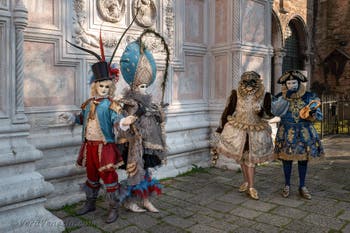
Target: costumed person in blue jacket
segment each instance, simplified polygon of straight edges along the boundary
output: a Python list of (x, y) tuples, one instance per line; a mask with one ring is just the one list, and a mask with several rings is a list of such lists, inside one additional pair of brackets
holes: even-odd
[(313, 126), (313, 122), (317, 120), (322, 120), (323, 115), (319, 107), (321, 102), (314, 93), (308, 92), (302, 83), (307, 82), (307, 78), (299, 71), (287, 71), (279, 78), (278, 83), (282, 85), (282, 89), (281, 93), (277, 94), (272, 103), (272, 113), (281, 118), (275, 141), (275, 154), (278, 159), (282, 160), (285, 180), (285, 184), (281, 195), (286, 198), (290, 195), (290, 181), (293, 161), (298, 161), (299, 183), (299, 194), (306, 199), (311, 199), (311, 195), (305, 185), (305, 181), (307, 170), (308, 161), (315, 158), (320, 158), (325, 154), (318, 134)]
[[(128, 44), (120, 59), (120, 66), (123, 79), (130, 85), (124, 90), (122, 96), (118, 101), (123, 103), (123, 109), (126, 115), (135, 115), (137, 119), (126, 132), (121, 132), (119, 135), (118, 147), (123, 155), (126, 166), (127, 176), (127, 193), (124, 205), (126, 208), (134, 212), (144, 212), (147, 210), (151, 212), (159, 212), (150, 201), (150, 197), (152, 193), (161, 194), (161, 186), (158, 180), (152, 177), (151, 169), (160, 166), (164, 160), (167, 148), (165, 134), (165, 114), (164, 109), (166, 106), (163, 102), (169, 59), (169, 52), (167, 44), (161, 36), (152, 30), (148, 29), (143, 32), (137, 41), (132, 42)], [(150, 51), (146, 49), (143, 40), (146, 34), (151, 34), (159, 37), (166, 51), (166, 63), (162, 85), (162, 103), (158, 104), (152, 102), (152, 96), (145, 91), (155, 81), (157, 72), (155, 59)], [(141, 206), (136, 203), (141, 202)]]
[[(115, 68), (112, 62), (115, 52), (118, 46), (115, 49), (109, 62), (106, 61), (100, 31), (100, 44), (101, 56), (94, 52), (71, 43), (67, 41), (67, 43), (96, 57), (99, 61), (92, 65), (92, 69), (93, 75), (90, 81), (90, 93), (91, 97), (82, 104), (80, 114), (74, 115), (71, 113), (64, 113), (59, 116), (72, 123), (82, 124), (82, 139), (83, 143), (80, 149), (79, 155), (76, 163), (80, 166), (86, 167), (87, 180), (83, 186), (86, 196), (86, 201), (83, 207), (76, 212), (77, 215), (82, 215), (95, 210), (99, 190), (101, 186), (100, 179), (102, 179), (106, 190), (106, 198), (109, 203), (109, 210), (106, 223), (111, 223), (117, 220), (118, 216), (118, 210), (120, 203), (120, 186), (116, 169), (123, 164), (123, 159), (116, 146), (115, 132), (118, 130), (128, 130), (130, 125), (136, 120), (136, 116), (130, 116), (124, 117), (122, 114), (122, 108), (119, 103), (114, 100), (115, 85), (118, 79), (119, 69)], [(122, 38), (125, 34), (126, 30), (122, 36)]]
[(246, 192), (252, 199), (259, 200), (258, 192), (254, 187), (254, 180), (256, 164), (271, 160), (273, 159), (273, 145), (271, 135), (271, 129), (265, 117), (272, 117), (271, 111), (271, 94), (266, 92), (259, 74), (253, 71), (248, 71), (243, 73), (237, 90), (232, 90), (231, 95), (228, 99), (226, 107), (222, 114), (220, 124), (216, 131), (219, 135), (219, 139), (217, 144), (214, 148), (215, 153), (222, 154), (229, 158), (235, 159), (241, 167), (244, 181), (239, 188), (239, 192)]

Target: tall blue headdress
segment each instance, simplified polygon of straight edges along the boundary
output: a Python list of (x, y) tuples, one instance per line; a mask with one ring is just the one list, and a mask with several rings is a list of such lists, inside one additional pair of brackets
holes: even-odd
[(170, 55), (168, 46), (163, 37), (158, 33), (150, 29), (146, 29), (140, 36), (137, 40), (129, 44), (125, 49), (121, 57), (120, 62), (120, 66), (123, 79), (133, 88), (145, 83), (148, 87), (155, 81), (157, 72), (155, 59), (150, 51), (146, 49), (144, 44), (143, 39), (146, 34), (150, 34), (154, 35), (159, 38), (160, 38), (166, 52), (166, 64), (163, 79), (161, 86), (162, 90), (162, 102), (163, 102), (167, 79), (167, 75), (169, 63), (169, 59)]

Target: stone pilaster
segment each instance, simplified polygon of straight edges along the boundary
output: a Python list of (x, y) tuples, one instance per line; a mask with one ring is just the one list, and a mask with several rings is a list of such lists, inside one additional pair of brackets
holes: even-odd
[(28, 121), (24, 113), (23, 93), (24, 73), (23, 69), (24, 65), (24, 56), (23, 47), (24, 39), (23, 32), (27, 25), (27, 16), (28, 12), (27, 10), (21, 1), (17, 1), (17, 3), (13, 12), (13, 15), (15, 27), (15, 42), (16, 40), (15, 49), (15, 82), (16, 80), (15, 89), (15, 116), (13, 120), (14, 123), (23, 123)]
[[(0, 79), (0, 85), (6, 87), (9, 91), (4, 93), (4, 101), (0, 101), (1, 109), (7, 109), (0, 119), (0, 228), (0, 232), (14, 232), (18, 233), (39, 232), (62, 232), (64, 229), (64, 223), (44, 208), (44, 204), (46, 200), (45, 196), (53, 191), (53, 187), (50, 183), (45, 182), (43, 176), (38, 173), (35, 168), (35, 162), (42, 159), (42, 153), (27, 141), (30, 126), (26, 123), (27, 119), (24, 113), (23, 94), (23, 31), (27, 24), (27, 12), (21, 0), (15, 2), (13, 11), (11, 13), (10, 7), (5, 14), (0, 13), (0, 21), (4, 22), (3, 27), (9, 30), (3, 30), (4, 36), (0, 38), (0, 50), (10, 58), (0, 63), (1, 69), (5, 71), (1, 74), (4, 78)], [(11, 16), (13, 19), (13, 26), (11, 23)], [(16, 38), (12, 42), (10, 38)]]

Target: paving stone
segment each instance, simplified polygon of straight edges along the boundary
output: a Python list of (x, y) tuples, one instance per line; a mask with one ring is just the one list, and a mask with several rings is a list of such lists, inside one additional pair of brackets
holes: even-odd
[(175, 216), (168, 216), (163, 219), (163, 221), (165, 221), (167, 223), (177, 227), (183, 228), (187, 228), (195, 224), (194, 222), (186, 219)]
[(227, 204), (227, 203), (219, 201), (214, 201), (207, 205), (207, 207), (217, 211), (220, 212), (226, 213), (231, 211), (231, 210), (235, 208), (236, 207)]
[(125, 228), (121, 230), (115, 231), (118, 233), (145, 233), (147, 232), (135, 226), (131, 226), (126, 228)]
[(249, 219), (253, 219), (262, 214), (261, 212), (255, 210), (251, 210), (246, 208), (241, 207), (237, 207), (237, 208), (231, 211), (230, 213), (237, 216)]
[(294, 220), (284, 227), (284, 229), (288, 229), (288, 233), (290, 231), (298, 233), (319, 233), (321, 232), (328, 233), (330, 229), (329, 228), (318, 225), (313, 224), (300, 220)]
[(230, 203), (234, 205), (240, 204), (241, 203), (247, 200), (247, 198), (246, 196), (242, 196), (238, 191), (234, 192), (231, 192), (222, 196), (215, 198), (218, 200)]
[(235, 231), (233, 232), (238, 233), (258, 233), (258, 232), (260, 233), (261, 231), (254, 229), (250, 227), (241, 227), (233, 230)]
[(197, 213), (197, 214), (190, 216), (192, 217), (187, 218), (187, 219), (196, 223), (197, 224), (207, 224), (211, 222), (216, 221), (214, 218), (204, 215)]
[(304, 221), (308, 222), (325, 227), (329, 227), (331, 229), (339, 230), (345, 223), (345, 221), (344, 220), (336, 219), (331, 217), (315, 214), (310, 214), (304, 218)]
[(349, 210), (342, 212), (342, 214), (337, 217), (344, 220), (350, 221), (350, 210)]
[(181, 228), (179, 228), (166, 223), (160, 223), (162, 224), (155, 225), (148, 229), (149, 232), (156, 233), (182, 233), (185, 231)]
[(248, 200), (241, 204), (242, 207), (246, 207), (252, 209), (264, 212), (267, 212), (276, 207), (276, 205), (274, 204), (267, 203), (260, 201), (250, 200)]
[(175, 197), (181, 200), (186, 200), (193, 197), (196, 194), (188, 193), (187, 193), (183, 191), (177, 190), (172, 190), (174, 191), (167, 192), (167, 195)]
[(295, 208), (283, 206), (279, 206), (270, 213), (272, 213), (278, 215), (295, 219), (302, 219), (309, 213), (303, 210), (300, 210)]
[[(195, 210), (196, 214), (199, 214), (214, 218), (215, 219), (223, 219), (228, 214), (224, 213), (218, 212), (214, 210), (210, 209), (206, 207), (200, 206), (191, 206), (193, 207), (195, 207), (191, 209)], [(191, 207), (187, 207), (190, 209)]]
[(218, 229), (216, 229), (210, 226), (203, 224), (199, 225), (195, 225), (187, 229), (189, 231), (192, 233), (222, 233), (222, 231)]
[(222, 220), (217, 220), (209, 223), (206, 223), (210, 226), (215, 227), (213, 228), (221, 230), (221, 232), (235, 232), (233, 231), (239, 227), (239, 226), (235, 224), (230, 223)]
[(350, 233), (350, 223), (348, 223), (342, 230), (343, 233)]
[(84, 227), (80, 228), (71, 232), (75, 233), (97, 233), (102, 232), (102, 231), (96, 228), (90, 227)]
[(106, 224), (104, 219), (101, 219), (97, 222), (95, 222), (96, 225), (103, 230), (108, 232), (112, 232), (123, 229), (130, 225), (131, 225), (128, 221), (119, 217), (116, 221), (110, 224)]
[(275, 204), (286, 206), (293, 207), (297, 207), (302, 205), (303, 203), (304, 205), (304, 201), (296, 200), (294, 200), (290, 198), (276, 197), (274, 197), (269, 201)]
[(272, 225), (261, 223), (257, 223), (257, 224), (253, 226), (253, 228), (262, 232), (275, 233), (276, 233), (280, 232), (280, 228), (278, 227), (276, 227)]
[(264, 214), (259, 216), (255, 219), (256, 221), (264, 223), (273, 225), (279, 227), (281, 227), (288, 224), (291, 220), (292, 219), (288, 218), (271, 214), (266, 213)]
[(159, 222), (160, 221), (150, 216), (143, 213), (134, 213), (134, 214), (127, 218), (127, 221), (136, 226), (142, 229), (147, 229), (153, 226), (158, 224)]
[(194, 213), (195, 212), (179, 207), (175, 207), (173, 208), (168, 210), (168, 212), (174, 215), (184, 218), (186, 218), (193, 215)]
[(232, 180), (233, 179), (224, 177), (218, 176), (217, 177), (213, 177), (212, 180), (214, 182), (222, 183), (225, 184), (232, 185)]

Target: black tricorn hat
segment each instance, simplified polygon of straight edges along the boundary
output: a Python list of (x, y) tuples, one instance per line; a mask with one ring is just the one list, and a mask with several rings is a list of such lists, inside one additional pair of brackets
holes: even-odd
[(112, 79), (109, 75), (108, 63), (104, 61), (100, 61), (100, 62), (95, 63), (92, 65), (92, 69), (94, 76), (94, 80), (91, 81), (95, 82), (107, 80), (111, 80)]
[(296, 70), (286, 71), (278, 80), (277, 83), (280, 84), (284, 84), (289, 80), (298, 80), (300, 82), (307, 82), (307, 79), (300, 71)]

